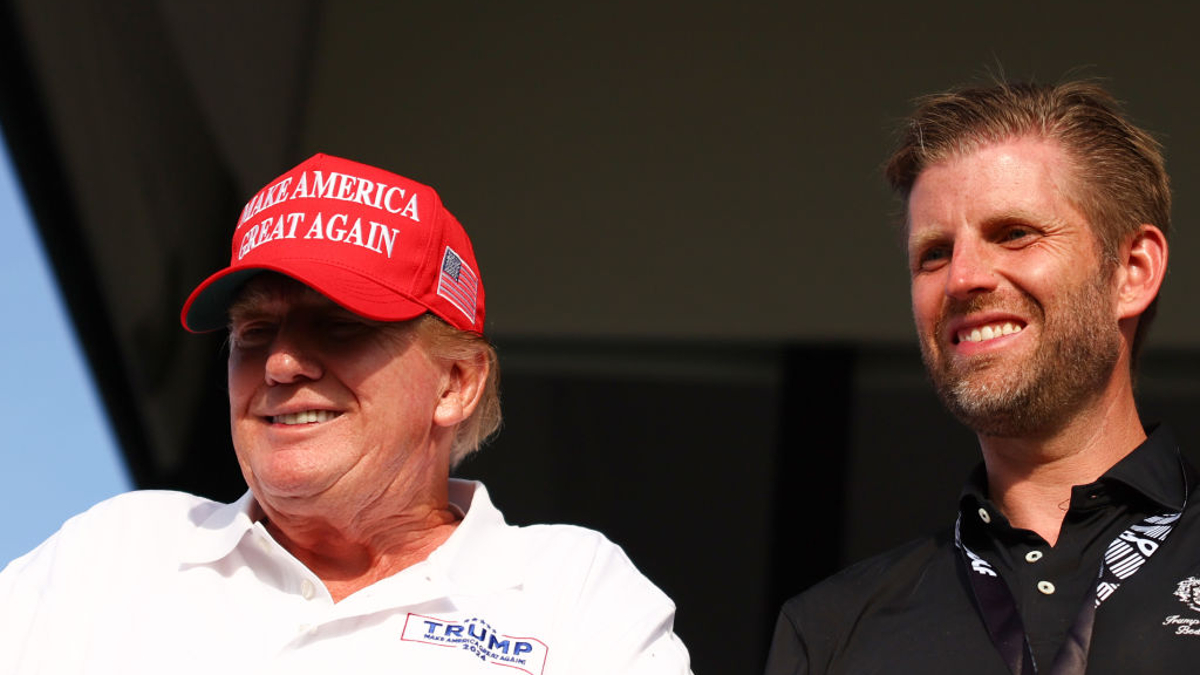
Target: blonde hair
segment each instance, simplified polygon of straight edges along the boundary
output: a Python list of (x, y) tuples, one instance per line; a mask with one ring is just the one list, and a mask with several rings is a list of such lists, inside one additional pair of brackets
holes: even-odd
[(498, 431), (502, 420), (499, 392), (499, 366), (497, 353), (492, 344), (482, 335), (457, 329), (432, 314), (426, 314), (413, 321), (416, 332), (433, 357), (450, 361), (473, 360), (481, 359), (488, 369), (480, 400), (472, 414), (458, 425), (450, 452), (450, 467), (454, 468)]

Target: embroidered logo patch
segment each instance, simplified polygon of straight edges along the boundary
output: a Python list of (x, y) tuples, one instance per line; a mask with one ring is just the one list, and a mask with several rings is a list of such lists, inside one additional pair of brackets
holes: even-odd
[(1183, 603), (1191, 609), (1200, 613), (1200, 579), (1193, 577), (1189, 577), (1179, 583), (1175, 591), (1175, 596)]
[[(1195, 612), (1200, 612), (1200, 579), (1189, 577), (1178, 584), (1174, 594), (1182, 603)], [(1162, 625), (1173, 629), (1174, 635), (1182, 635), (1200, 637), (1200, 617), (1192, 616), (1171, 615), (1164, 618)]]
[(474, 617), (463, 620), (453, 620), (408, 613), (401, 637), (403, 641), (418, 642), (443, 647), (465, 650), (482, 661), (494, 665), (510, 667), (530, 675), (541, 675), (544, 670), (549, 646), (535, 638), (502, 634), (481, 618)]
[(454, 250), (447, 246), (444, 255), (438, 285), (437, 294), (450, 302), (472, 321), (476, 320), (476, 308), (478, 288), (478, 277)]

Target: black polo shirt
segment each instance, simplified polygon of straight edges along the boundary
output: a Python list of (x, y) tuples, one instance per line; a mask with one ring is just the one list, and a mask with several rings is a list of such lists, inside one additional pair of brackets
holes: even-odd
[[(950, 527), (939, 534), (916, 541), (846, 569), (787, 602), (780, 613), (766, 670), (767, 675), (791, 675), (795, 673), (1008, 673), (978, 610)], [(1196, 471), (1183, 462), (1169, 429), (1158, 427), (1144, 443), (1092, 484), (1074, 487), (1057, 544), (1052, 548), (1033, 531), (1013, 529), (986, 495), (986, 478), (981, 466), (973, 474), (959, 501), (963, 543), (997, 569), (1012, 593), (1038, 664), (1046, 671), (1085, 599), (1096, 583), (1101, 557), (1113, 539), (1148, 516), (1181, 509), (1196, 483)], [(1193, 497), (1164, 545), (1096, 611), (1087, 673), (1091, 674), (1193, 672), (1200, 669), (1200, 498)]]

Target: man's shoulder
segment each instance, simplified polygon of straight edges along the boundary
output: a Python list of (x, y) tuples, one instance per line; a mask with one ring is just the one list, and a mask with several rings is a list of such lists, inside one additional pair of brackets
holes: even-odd
[(482, 483), (455, 481), (452, 485), (452, 500), (457, 489), (459, 496), (458, 503), (463, 503), (464, 488), (472, 491), (464, 535), (470, 542), (462, 542), (456, 556), (466, 558), (463, 563), (476, 572), (480, 559), (487, 558), (486, 567), (491, 570), (504, 570), (522, 576), (522, 585), (529, 591), (569, 588), (606, 588), (617, 594), (628, 593), (672, 607), (670, 599), (638, 569), (621, 546), (599, 531), (578, 525), (545, 523), (516, 525), (506, 523)]
[(618, 589), (666, 604), (672, 604), (668, 597), (639, 570), (623, 548), (599, 531), (580, 526), (564, 524), (534, 524), (515, 528), (514, 535), (523, 551), (523, 556), (533, 565), (548, 572), (546, 578), (555, 578), (557, 582), (580, 587), (596, 586)]
[[(452, 553), (452, 578), (479, 597), (486, 597), (485, 588), (505, 596), (512, 591), (520, 594), (520, 602), (506, 601), (504, 611), (522, 615), (535, 608), (538, 614), (537, 622), (549, 627), (546, 633), (556, 635), (556, 660), (561, 664), (587, 664), (586, 672), (641, 672), (632, 663), (652, 660), (658, 663), (656, 672), (686, 672), (687, 650), (673, 632), (675, 605), (667, 595), (636, 566), (620, 545), (599, 531), (570, 524), (508, 524), (498, 518), (498, 514), (478, 489), (463, 527), (469, 528)], [(605, 645), (605, 655), (595, 654), (596, 645)]]
[(132, 529), (136, 527), (152, 527), (158, 524), (165, 526), (175, 523), (198, 525), (218, 510), (230, 506), (204, 497), (184, 492), (167, 490), (137, 490), (116, 495), (100, 502), (68, 520), (64, 527), (80, 520), (92, 526), (110, 522)]
[(602, 532), (579, 525), (556, 523), (535, 523), (515, 526), (519, 536), (536, 546), (569, 553), (578, 548), (577, 553), (586, 551), (590, 554), (615, 549), (620, 550), (620, 546), (612, 541)]
[[(163, 490), (143, 490), (118, 494), (102, 501), (65, 521), (58, 531), (32, 551), (13, 562), (14, 567), (52, 559), (63, 560), (73, 557), (94, 564), (110, 556), (118, 556), (123, 552), (146, 549), (163, 550), (187, 537), (219, 510), (230, 506), (188, 493)], [(153, 546), (146, 546), (146, 542), (153, 542)]]
[(852, 619), (874, 608), (885, 606), (897, 598), (910, 598), (923, 593), (928, 585), (943, 585), (955, 573), (953, 533), (948, 530), (916, 539), (854, 564), (819, 582), (786, 602), (782, 612), (794, 622), (826, 622), (840, 618)]
[(986, 632), (980, 632), (969, 590), (962, 582), (952, 531), (946, 531), (913, 541), (853, 565), (815, 585), (786, 602), (779, 614), (766, 673), (808, 673), (943, 672), (947, 664), (960, 664), (977, 651), (988, 646)]

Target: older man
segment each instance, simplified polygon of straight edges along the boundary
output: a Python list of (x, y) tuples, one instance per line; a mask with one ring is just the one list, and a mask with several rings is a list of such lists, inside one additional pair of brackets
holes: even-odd
[(1159, 145), (1125, 118), (1110, 95), (1090, 82), (1052, 86), (1006, 84), (927, 97), (910, 119), (886, 175), (905, 203), (913, 314), (925, 363), (944, 405), (977, 434), (983, 460), (962, 494), (956, 527), (852, 567), (784, 604), (766, 670), (770, 673), (1189, 673), (1200, 658), (1200, 594), (1200, 521), (1189, 499), (1197, 480), (1165, 426), (1143, 426), (1133, 397), (1133, 367), (1166, 271), (1170, 194)]
[(431, 188), (379, 169), (319, 154), (270, 183), (247, 203), (233, 237), (231, 265), (203, 282), (185, 303), (181, 320), (192, 332), (228, 328), (230, 417), (234, 446), (249, 492), (235, 504), (221, 504), (178, 492), (134, 492), (103, 503), (68, 522), (59, 533), (0, 573), (0, 673), (183, 672), (529, 673), (533, 674), (689, 673), (687, 651), (672, 632), (674, 606), (615, 546), (598, 533), (569, 526), (509, 527), (480, 484), (448, 478), (451, 468), (499, 426), (496, 355), (484, 336), (484, 291), (468, 236)]

